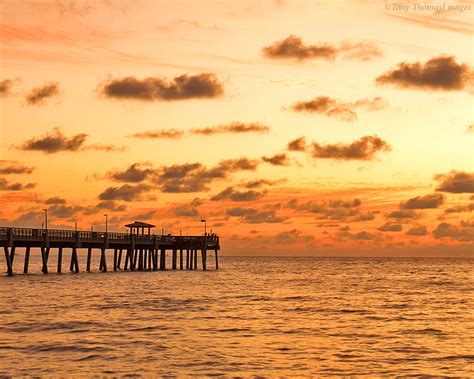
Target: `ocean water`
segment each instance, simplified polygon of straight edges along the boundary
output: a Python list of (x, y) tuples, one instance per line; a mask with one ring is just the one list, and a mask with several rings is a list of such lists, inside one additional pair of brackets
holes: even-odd
[[(57, 274), (42, 275), (38, 271), (40, 265), (37, 254), (30, 263), (37, 270), (35, 274), (0, 278), (0, 375), (27, 376), (218, 376), (243, 377), (247, 376), (290, 377), (351, 376), (421, 376), (474, 377), (474, 259), (330, 258), (221, 258), (219, 271), (188, 271)], [(16, 272), (21, 271), (22, 260), (16, 258)], [(0, 269), (5, 269), (2, 258)]]

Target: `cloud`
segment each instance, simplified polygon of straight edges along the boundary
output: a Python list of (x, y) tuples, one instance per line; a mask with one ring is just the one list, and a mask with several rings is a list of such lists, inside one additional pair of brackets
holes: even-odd
[(471, 204), (461, 205), (457, 205), (445, 209), (444, 213), (448, 214), (453, 213), (465, 213), (474, 211), (474, 203), (469, 203)]
[(236, 191), (233, 187), (229, 187), (212, 197), (211, 198), (212, 201), (226, 200), (239, 201), (251, 201), (258, 200), (264, 197), (266, 193), (265, 191), (261, 192), (253, 190), (243, 191)]
[(147, 139), (177, 139), (181, 138), (184, 134), (184, 132), (179, 130), (173, 129), (169, 129), (167, 130), (163, 130), (147, 131), (133, 134), (132, 137), (136, 138)]
[(149, 178), (149, 177), (156, 171), (150, 168), (142, 168), (142, 163), (134, 163), (127, 168), (123, 171), (113, 171), (108, 173), (107, 176), (116, 181), (130, 183), (138, 183), (143, 181)]
[(87, 134), (78, 134), (70, 138), (65, 137), (62, 133), (59, 128), (55, 128), (51, 131), (40, 137), (27, 140), (24, 144), (20, 146), (20, 149), (32, 151), (41, 151), (48, 154), (63, 151), (78, 151), (83, 145), (87, 137)]
[(198, 198), (194, 198), (192, 202), (188, 204), (184, 204), (174, 208), (173, 212), (175, 216), (182, 217), (198, 217), (200, 213), (198, 207), (202, 204), (202, 200)]
[(427, 90), (455, 91), (464, 89), (468, 83), (472, 82), (474, 77), (472, 68), (465, 64), (457, 64), (455, 56), (440, 56), (431, 59), (425, 63), (416, 62), (412, 63), (404, 62), (399, 63), (397, 67), (388, 71), (376, 78), (376, 83), (385, 85), (390, 84), (397, 87)]
[(209, 191), (208, 185), (215, 180), (222, 180), (228, 178), (229, 174), (240, 171), (255, 171), (259, 163), (257, 160), (251, 160), (247, 158), (241, 158), (239, 159), (223, 160), (213, 167), (208, 168), (199, 163), (188, 163), (179, 165), (165, 166), (161, 168), (154, 179), (154, 183), (158, 184), (162, 192), (179, 193)]
[(402, 225), (397, 223), (388, 222), (378, 228), (379, 231), (388, 232), (400, 232), (402, 229)]
[(412, 209), (402, 209), (400, 210), (393, 211), (385, 215), (389, 218), (400, 219), (413, 219), (418, 218), (420, 217), (419, 213), (416, 212)]
[(29, 167), (17, 162), (13, 161), (0, 160), (0, 174), (2, 175), (13, 174), (30, 174), (34, 171), (35, 167)]
[(190, 75), (185, 74), (177, 77), (170, 81), (154, 77), (148, 77), (141, 80), (131, 76), (127, 77), (108, 80), (103, 86), (102, 92), (106, 97), (120, 99), (131, 99), (145, 101), (171, 101), (198, 98), (216, 98), (224, 95), (224, 89), (223, 85), (214, 74), (208, 73), (202, 73), (195, 75)]
[(56, 153), (62, 151), (68, 151), (72, 152), (79, 151), (91, 150), (111, 152), (118, 151), (120, 152), (125, 150), (125, 147), (118, 147), (111, 145), (94, 144), (90, 145), (85, 145), (88, 135), (84, 133), (77, 134), (69, 138), (64, 135), (59, 128), (55, 127), (50, 131), (39, 137), (34, 137), (16, 148), (27, 151), (41, 151), (47, 154)]
[(297, 112), (319, 113), (329, 117), (335, 117), (345, 121), (351, 122), (357, 120), (357, 109), (365, 109), (368, 111), (374, 111), (382, 109), (387, 106), (387, 101), (381, 97), (376, 97), (372, 99), (361, 99), (351, 103), (342, 102), (336, 99), (325, 96), (318, 96), (311, 100), (307, 101), (299, 101), (292, 106), (292, 109)]
[(418, 236), (422, 236), (427, 235), (427, 230), (426, 226), (420, 225), (422, 226), (416, 226), (409, 229), (406, 233), (407, 235)]
[(0, 81), (0, 96), (6, 96), (10, 94), (11, 87), (13, 86), (13, 81), (8, 79), (4, 79), (6, 80)]
[(400, 209), (410, 210), (417, 209), (430, 209), (437, 208), (443, 204), (445, 199), (444, 195), (440, 194), (427, 194), (429, 195), (415, 197), (408, 200), (400, 203)]
[(191, 131), (192, 134), (203, 135), (208, 135), (228, 133), (267, 133), (270, 129), (268, 126), (257, 123), (253, 123), (231, 122), (233, 123), (224, 124), (212, 127), (193, 129)]
[(474, 123), (472, 124), (471, 124), (467, 127), (466, 132), (469, 133), (474, 133)]
[(442, 192), (455, 193), (474, 193), (474, 173), (453, 170), (449, 173), (445, 174), (441, 174), (435, 175), (435, 180), (442, 181), (436, 189), (436, 191)]
[(99, 199), (104, 201), (113, 200), (133, 201), (140, 200), (143, 194), (149, 191), (151, 188), (150, 186), (143, 184), (139, 184), (134, 186), (127, 184), (125, 184), (119, 187), (109, 187), (106, 189), (99, 195)]
[(227, 215), (233, 217), (239, 217), (242, 222), (251, 224), (258, 223), (282, 223), (288, 219), (277, 215), (276, 209), (260, 210), (253, 208), (247, 208), (235, 207), (227, 210)]
[(469, 242), (474, 241), (474, 225), (471, 223), (462, 222), (458, 225), (457, 225), (444, 222), (439, 224), (433, 232), (433, 236), (438, 239), (449, 238), (460, 241), (464, 241)]
[(0, 178), (0, 191), (20, 191), (35, 188), (36, 184), (34, 183), (20, 184), (22, 183), (9, 183), (6, 179), (2, 178)]
[(348, 228), (341, 228), (341, 230), (338, 234), (339, 239), (340, 238), (348, 238), (352, 240), (361, 241), (375, 241), (380, 240), (379, 236), (376, 235), (376, 234), (365, 231), (363, 231), (355, 233), (351, 233)]
[(292, 230), (281, 232), (277, 234), (274, 238), (275, 242), (279, 244), (292, 244), (304, 242), (305, 243), (309, 243), (314, 241), (314, 237), (303, 233), (297, 229), (292, 229)]
[(264, 186), (270, 186), (287, 181), (284, 179), (275, 180), (273, 181), (265, 179), (257, 179), (248, 182), (244, 185), (245, 187), (250, 189), (263, 187)]
[(289, 166), (290, 164), (288, 157), (285, 153), (280, 153), (270, 157), (263, 156), (262, 159), (265, 162), (275, 166)]
[(125, 211), (126, 209), (126, 205), (124, 204), (120, 204), (113, 200), (104, 200), (106, 201), (101, 201), (95, 206), (84, 209), (84, 213), (88, 215), (93, 214), (104, 211), (119, 212)]
[(338, 46), (325, 43), (317, 45), (306, 45), (299, 36), (291, 35), (281, 41), (277, 41), (263, 48), (262, 52), (265, 57), (272, 59), (294, 59), (300, 61), (311, 59), (315, 59), (334, 60), (337, 56), (342, 55), (348, 59), (352, 59), (369, 60), (383, 55), (380, 49), (375, 44), (367, 42), (356, 42), (358, 43), (343, 42)]
[(48, 211), (51, 215), (52, 216), (56, 218), (69, 218), (78, 213), (79, 212), (81, 212), (84, 208), (80, 206), (70, 206), (63, 204), (55, 204), (49, 207), (48, 206)]
[(28, 104), (33, 105), (39, 105), (44, 103), (47, 99), (59, 96), (60, 95), (59, 82), (49, 82), (51, 83), (46, 83), (41, 86), (33, 88), (26, 96), (25, 98)]
[(66, 199), (58, 197), (51, 197), (53, 198), (48, 198), (44, 203), (48, 205), (53, 205), (66, 204)]
[(373, 215), (365, 215), (362, 218), (360, 213), (361, 199), (356, 198), (351, 201), (338, 200), (324, 201), (320, 202), (312, 201), (301, 203), (296, 199), (289, 200), (285, 207), (301, 212), (316, 214), (318, 219), (336, 220), (340, 221), (342, 220), (363, 221), (368, 221), (373, 219)]
[(289, 142), (288, 141), (287, 147), (288, 151), (292, 151), (305, 152), (307, 148), (307, 145), (305, 137), (300, 137), (296, 139)]
[(342, 160), (373, 160), (378, 152), (386, 152), (391, 151), (391, 146), (379, 137), (375, 135), (373, 136), (365, 136), (351, 143), (321, 144), (314, 142), (311, 143), (312, 155), (315, 158), (331, 159)]

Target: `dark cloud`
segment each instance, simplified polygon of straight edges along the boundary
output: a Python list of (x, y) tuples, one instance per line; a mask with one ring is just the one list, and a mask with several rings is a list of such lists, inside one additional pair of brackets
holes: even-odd
[(437, 208), (443, 204), (445, 199), (444, 195), (440, 194), (427, 194), (429, 195), (415, 197), (408, 200), (400, 203), (400, 209), (410, 210), (415, 209), (430, 209)]
[(103, 201), (100, 201), (96, 206), (90, 207), (84, 210), (84, 213), (88, 215), (93, 214), (104, 211), (119, 212), (124, 211), (126, 210), (126, 206), (124, 204), (120, 204), (113, 200), (107, 200)]
[(233, 123), (224, 124), (212, 127), (193, 129), (191, 131), (192, 134), (203, 135), (209, 135), (227, 133), (252, 133), (250, 132), (259, 133), (267, 133), (270, 129), (268, 126), (257, 123), (253, 123), (231, 122)]
[(356, 198), (351, 201), (338, 200), (324, 201), (320, 202), (312, 201), (301, 203), (296, 199), (292, 199), (285, 205), (289, 208), (299, 212), (316, 214), (318, 219), (337, 220), (368, 221), (369, 219), (373, 219), (372, 215), (362, 215), (360, 212), (361, 200)]
[(256, 188), (260, 188), (264, 186), (271, 186), (276, 184), (281, 183), (285, 181), (285, 179), (275, 180), (275, 181), (264, 179), (257, 179), (247, 182), (244, 186), (247, 188), (251, 189)]
[(273, 59), (295, 59), (300, 61), (310, 59), (316, 59), (333, 60), (341, 54), (348, 59), (354, 59), (367, 60), (382, 56), (382, 52), (375, 44), (366, 42), (358, 42), (356, 43), (344, 42), (337, 46), (326, 43), (317, 45), (306, 45), (301, 38), (294, 35), (291, 35), (281, 41), (277, 41), (270, 45), (263, 48), (262, 52), (265, 57)]
[(462, 222), (458, 225), (457, 225), (444, 222), (439, 224), (433, 232), (433, 236), (438, 239), (449, 238), (461, 241), (469, 242), (474, 241), (474, 224), (470, 223)]
[(143, 184), (139, 184), (134, 186), (127, 184), (125, 184), (119, 187), (110, 187), (106, 189), (99, 195), (99, 199), (104, 201), (113, 200), (133, 201), (141, 199), (142, 195), (150, 190), (150, 186)]
[(80, 206), (70, 206), (63, 204), (55, 204), (47, 208), (50, 215), (56, 218), (70, 218), (76, 214), (82, 211), (84, 208)]
[(275, 166), (289, 166), (290, 164), (288, 157), (285, 153), (280, 153), (270, 157), (263, 156), (262, 159), (265, 162)]
[(253, 190), (243, 191), (236, 191), (233, 187), (229, 187), (212, 197), (211, 198), (212, 201), (226, 200), (237, 201), (251, 201), (258, 200), (264, 197), (266, 193), (266, 191), (261, 192)]
[(22, 183), (9, 183), (6, 179), (2, 178), (0, 178), (0, 191), (20, 191), (35, 188), (36, 184), (34, 183), (20, 184)]
[(66, 199), (58, 197), (51, 197), (53, 198), (48, 198), (45, 202), (45, 204), (50, 205), (55, 205), (66, 204)]
[(133, 215), (133, 219), (140, 220), (150, 220), (154, 218), (156, 214), (156, 210), (149, 210), (151, 211), (147, 211)]
[(202, 73), (197, 75), (183, 75), (176, 77), (171, 81), (167, 81), (161, 78), (149, 77), (142, 79), (138, 79), (134, 77), (130, 77), (111, 79), (103, 85), (102, 92), (106, 97), (121, 99), (130, 99), (146, 101), (155, 101), (159, 100), (168, 101), (181, 100), (197, 98), (215, 98), (224, 95), (224, 89), (223, 85), (214, 74), (208, 73)]
[(306, 151), (307, 147), (307, 145), (305, 137), (302, 137), (298, 138), (289, 142), (288, 141), (287, 147), (288, 151), (295, 151), (302, 152)]
[(63, 151), (78, 151), (84, 144), (88, 135), (83, 133), (75, 135), (69, 138), (63, 135), (59, 128), (54, 128), (53, 130), (40, 137), (28, 140), (22, 145), (19, 148), (23, 150), (36, 151), (41, 151), (48, 154)]
[(404, 62), (399, 63), (397, 67), (387, 72), (376, 78), (376, 82), (380, 84), (391, 84), (398, 87), (407, 88), (415, 88), (427, 90), (441, 90), (448, 91), (463, 90), (474, 78), (472, 68), (465, 64), (457, 64), (455, 56), (440, 56), (431, 59), (425, 63), (416, 62), (412, 63)]
[(90, 145), (85, 144), (88, 135), (83, 133), (77, 134), (71, 137), (66, 137), (59, 128), (54, 128), (42, 136), (32, 138), (16, 148), (28, 151), (41, 151), (47, 154), (56, 153), (62, 151), (69, 151), (73, 152), (78, 151), (92, 150), (112, 152), (117, 151), (121, 152), (125, 150), (125, 147), (118, 147), (111, 145), (94, 144)]
[(208, 185), (215, 180), (222, 180), (228, 178), (231, 173), (242, 171), (255, 171), (258, 166), (258, 161), (245, 158), (230, 160), (223, 160), (215, 166), (208, 168), (199, 163), (176, 165), (162, 167), (154, 180), (155, 183), (159, 185), (162, 192), (179, 193), (209, 191)]
[(143, 168), (141, 163), (134, 163), (127, 168), (123, 171), (113, 171), (108, 173), (107, 176), (116, 181), (130, 183), (138, 183), (144, 181), (150, 177), (150, 176), (156, 171), (150, 168)]
[(325, 96), (320, 96), (308, 101), (299, 101), (292, 106), (292, 109), (297, 112), (319, 113), (329, 117), (335, 117), (350, 122), (357, 120), (357, 109), (364, 109), (370, 111), (374, 111), (382, 109), (387, 106), (386, 100), (381, 97), (376, 97), (372, 99), (363, 99), (350, 103), (345, 103), (333, 98)]
[(0, 82), (0, 96), (6, 96), (10, 94), (11, 87), (13, 86), (13, 81), (8, 79), (5, 80), (1, 81)]
[(461, 205), (456, 205), (452, 207), (446, 208), (444, 212), (447, 214), (454, 213), (465, 213), (474, 211), (474, 203), (469, 203), (471, 204)]
[(2, 175), (13, 174), (31, 174), (34, 170), (36, 168), (26, 166), (18, 162), (12, 161), (10, 161), (0, 160), (0, 174)]
[(38, 87), (33, 88), (26, 96), (25, 98), (28, 104), (33, 105), (39, 105), (44, 103), (48, 98), (56, 97), (60, 95), (59, 82), (50, 82)]
[(278, 216), (275, 208), (271, 209), (266, 209), (260, 210), (253, 208), (247, 208), (235, 207), (227, 210), (227, 215), (233, 217), (239, 217), (242, 222), (253, 224), (256, 223), (282, 223), (288, 219), (284, 217)]
[(365, 231), (361, 231), (356, 233), (351, 233), (349, 228), (341, 228), (341, 231), (337, 234), (339, 238), (347, 238), (352, 240), (361, 241), (376, 241), (380, 240), (379, 236), (376, 235), (376, 234)]
[(435, 176), (435, 180), (441, 181), (440, 185), (436, 189), (436, 191), (452, 193), (474, 193), (474, 173), (465, 172), (459, 171), (451, 171), (450, 173), (444, 174), (439, 174)]
[(203, 203), (201, 199), (197, 198), (196, 198), (191, 202), (192, 203), (179, 205), (178, 207), (174, 208), (173, 212), (175, 216), (182, 217), (198, 217), (200, 213), (198, 207)]
[(419, 218), (420, 215), (412, 209), (402, 209), (400, 210), (393, 211), (385, 215), (389, 218), (400, 219), (412, 219)]
[(407, 235), (418, 236), (422, 236), (427, 235), (427, 230), (426, 226), (420, 225), (422, 226), (415, 226), (409, 229), (406, 233)]
[(402, 229), (402, 225), (397, 223), (388, 222), (378, 228), (379, 231), (388, 232), (400, 232)]
[(281, 232), (277, 234), (274, 238), (275, 242), (279, 243), (280, 244), (286, 244), (305, 243), (309, 243), (314, 241), (314, 237), (303, 233), (297, 229), (292, 229), (292, 230)]
[(133, 134), (132, 137), (136, 138), (147, 139), (177, 139), (181, 138), (184, 134), (184, 132), (179, 130), (173, 129), (170, 129), (166, 130), (147, 131)]
[(316, 142), (312, 142), (311, 147), (312, 151), (312, 155), (314, 158), (318, 158), (342, 160), (373, 160), (378, 152), (386, 152), (391, 151), (391, 146), (379, 137), (375, 135), (373, 136), (365, 136), (351, 143), (343, 144), (345, 143), (329, 144), (320, 144)]

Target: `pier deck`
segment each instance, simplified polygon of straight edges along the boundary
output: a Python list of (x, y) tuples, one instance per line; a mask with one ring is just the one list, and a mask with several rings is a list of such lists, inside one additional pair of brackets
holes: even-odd
[[(63, 249), (71, 249), (70, 271), (76, 273), (80, 272), (77, 249), (87, 249), (86, 271), (91, 272), (91, 257), (93, 249), (99, 249), (101, 254), (99, 271), (107, 271), (106, 250), (110, 249), (114, 251), (113, 271), (126, 270), (136, 271), (153, 270), (166, 270), (166, 250), (173, 251), (171, 256), (172, 262), (171, 269), (178, 269), (178, 251), (179, 253), (179, 269), (185, 269), (195, 270), (198, 266), (198, 251), (200, 251), (202, 269), (207, 270), (207, 250), (215, 250), (215, 268), (218, 269), (219, 238), (216, 234), (196, 236), (151, 235), (126, 233), (83, 231), (50, 229), (42, 229), (7, 227), (0, 227), (0, 247), (3, 247), (8, 275), (13, 275), (13, 263), (16, 249), (25, 248), (24, 273), (28, 273), (31, 248), (39, 248), (41, 253), (43, 273), (48, 274), (48, 260), (52, 249), (58, 249), (57, 262), (57, 271), (61, 273)], [(186, 257), (182, 257), (185, 251)], [(124, 263), (122, 267), (122, 255)]]

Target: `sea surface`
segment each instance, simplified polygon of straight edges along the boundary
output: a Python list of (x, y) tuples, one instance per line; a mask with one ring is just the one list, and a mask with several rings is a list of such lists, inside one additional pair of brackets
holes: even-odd
[[(214, 271), (211, 257), (209, 271), (121, 272), (42, 275), (39, 271), (40, 264), (37, 252), (31, 261), (34, 274), (0, 277), (0, 376), (47, 376), (69, 377), (84, 376), (143, 376), (310, 377), (333, 376), (421, 376), (474, 377), (474, 259), (336, 258), (254, 258), (221, 257), (219, 271)], [(21, 272), (23, 256), (15, 257), (15, 272)], [(68, 269), (69, 259), (65, 254), (63, 271)], [(53, 252), (51, 269), (55, 268), (56, 260)], [(2, 255), (0, 270), (6, 271)], [(83, 271), (85, 259), (81, 255), (80, 264)], [(94, 267), (100, 259), (95, 256)]]

